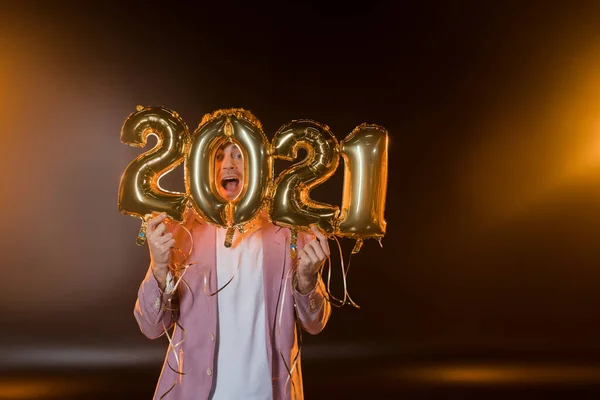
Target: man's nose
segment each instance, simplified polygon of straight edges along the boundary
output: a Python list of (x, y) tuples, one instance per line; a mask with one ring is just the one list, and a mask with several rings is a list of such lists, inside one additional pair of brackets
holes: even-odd
[(233, 161), (233, 158), (229, 156), (225, 156), (222, 165), (222, 169), (228, 170), (230, 169), (234, 169), (235, 167), (235, 165)]

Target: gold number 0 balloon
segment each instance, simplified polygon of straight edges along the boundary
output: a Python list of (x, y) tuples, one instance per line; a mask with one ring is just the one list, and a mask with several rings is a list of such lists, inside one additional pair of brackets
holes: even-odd
[[(126, 144), (137, 147), (145, 147), (148, 135), (154, 134), (158, 139), (157, 145), (149, 151), (139, 156), (129, 164), (122, 175), (119, 189), (118, 202), (119, 210), (123, 213), (144, 219), (144, 216), (153, 212), (166, 212), (171, 219), (178, 221), (182, 220), (188, 198), (185, 193), (170, 192), (160, 188), (159, 178), (176, 167), (184, 160), (185, 149), (189, 139), (189, 132), (186, 125), (176, 112), (161, 107), (143, 108), (138, 106), (138, 111), (133, 113), (126, 119), (121, 132), (121, 141)], [(142, 245), (145, 240), (145, 220), (136, 243)]]
[(337, 169), (339, 158), (338, 142), (327, 127), (310, 120), (297, 120), (285, 125), (277, 131), (273, 140), (273, 157), (292, 161), (297, 158), (297, 153), (300, 147), (307, 149), (308, 154), (306, 159), (283, 171), (274, 183), (274, 191), (270, 214), (273, 222), (286, 226), (307, 227), (311, 224), (316, 224), (327, 232), (333, 232), (335, 228), (335, 219), (339, 211), (339, 207), (310, 200), (310, 191), (328, 179)]
[(364, 238), (381, 238), (386, 232), (386, 222), (384, 217), (387, 183), (387, 163), (388, 135), (386, 130), (381, 126), (364, 124), (359, 126), (341, 142), (341, 153), (344, 159), (345, 166), (342, 207), (337, 235), (358, 239), (353, 253), (358, 252)]
[[(210, 223), (229, 228), (228, 239), (232, 239), (234, 227), (242, 228), (242, 225), (253, 219), (265, 204), (272, 174), (272, 163), (268, 153), (268, 143), (259, 121), (249, 112), (242, 109), (228, 109), (217, 111), (204, 117), (200, 125), (193, 134), (188, 158), (186, 174), (186, 185), (193, 201), (193, 205), (197, 213)], [(229, 203), (218, 194), (215, 179), (214, 163), (216, 152), (223, 143), (228, 141), (238, 144), (243, 154), (245, 169), (245, 175), (243, 187), (238, 197)]]

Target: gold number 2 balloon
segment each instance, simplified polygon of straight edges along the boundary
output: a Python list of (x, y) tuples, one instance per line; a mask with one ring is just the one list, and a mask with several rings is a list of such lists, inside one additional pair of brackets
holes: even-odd
[(386, 230), (386, 223), (384, 216), (387, 184), (388, 146), (388, 134), (384, 127), (364, 124), (359, 126), (341, 142), (341, 153), (344, 159), (345, 166), (342, 207), (337, 234), (343, 236), (357, 239), (357, 244), (352, 253), (358, 252), (364, 238), (382, 238)]
[[(210, 223), (229, 228), (225, 245), (231, 245), (234, 228), (241, 228), (255, 217), (266, 202), (272, 174), (272, 161), (268, 154), (268, 143), (259, 121), (248, 111), (241, 109), (224, 109), (205, 116), (193, 135), (189, 153), (186, 174), (186, 185), (193, 200), (193, 205), (197, 213)], [(242, 189), (237, 198), (230, 202), (219, 195), (215, 179), (214, 162), (217, 150), (226, 142), (236, 143), (242, 152), (244, 161), (244, 180)]]
[(297, 152), (301, 148), (307, 149), (308, 155), (304, 160), (283, 171), (274, 183), (274, 191), (270, 213), (271, 219), (278, 224), (290, 227), (307, 227), (311, 224), (315, 224), (327, 232), (333, 232), (335, 228), (335, 220), (339, 211), (339, 207), (315, 201), (310, 199), (310, 191), (328, 179), (337, 169), (339, 158), (338, 142), (327, 127), (310, 120), (297, 120), (283, 126), (278, 131), (273, 139), (273, 157), (292, 161), (297, 158)]
[(139, 156), (129, 164), (122, 175), (118, 195), (118, 205), (121, 212), (144, 220), (139, 234), (137, 243), (141, 245), (145, 240), (145, 216), (154, 212), (166, 212), (171, 219), (178, 221), (182, 220), (188, 198), (185, 193), (170, 192), (161, 188), (158, 180), (164, 175), (178, 166), (184, 159), (185, 149), (189, 139), (189, 132), (186, 125), (176, 112), (161, 107), (143, 108), (138, 105), (138, 111), (131, 114), (126, 120), (121, 131), (121, 141), (125, 144), (137, 147), (145, 147), (149, 135), (157, 135), (158, 141), (154, 148)]

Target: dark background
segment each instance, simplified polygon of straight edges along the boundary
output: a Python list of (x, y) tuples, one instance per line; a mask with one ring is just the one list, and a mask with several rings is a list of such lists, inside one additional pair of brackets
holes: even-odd
[[(134, 245), (140, 221), (117, 212), (117, 192), (120, 176), (127, 164), (142, 151), (119, 143), (120, 126), (137, 105), (161, 105), (177, 111), (193, 130), (205, 113), (235, 106), (249, 109), (261, 120), (269, 139), (283, 123), (306, 117), (328, 125), (340, 140), (363, 121), (386, 126), (390, 135), (386, 233), (382, 247), (370, 240), (353, 260), (348, 290), (362, 309), (335, 309), (326, 330), (316, 337), (304, 337), (305, 390), (308, 398), (415, 398), (594, 397), (600, 394), (599, 292), (600, 266), (600, 5), (599, 1), (409, 2), (320, 3), (316, 1), (279, 3), (134, 1), (86, 3), (0, 2), (0, 157), (3, 167), (0, 202), (2, 287), (0, 291), (0, 399), (43, 398), (150, 398), (157, 378), (167, 341), (150, 341), (141, 335), (132, 314), (137, 288), (148, 266), (147, 249)], [(343, 169), (313, 193), (314, 199), (340, 205)], [(164, 180), (169, 189), (183, 190), (183, 174), (180, 168)], [(346, 259), (353, 243), (345, 239), (341, 242)], [(339, 293), (340, 276), (334, 275), (334, 289)]]

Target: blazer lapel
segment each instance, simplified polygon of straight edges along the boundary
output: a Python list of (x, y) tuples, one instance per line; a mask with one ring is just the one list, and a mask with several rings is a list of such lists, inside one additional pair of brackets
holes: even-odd
[[(216, 261), (216, 230), (215, 226), (205, 223), (190, 209), (190, 214), (186, 220), (186, 226), (192, 234), (193, 244), (192, 255), (188, 262), (193, 263), (186, 273), (187, 282), (191, 285), (195, 296), (205, 297), (205, 289), (207, 294), (213, 293), (217, 290)], [(189, 237), (188, 233), (182, 232), (181, 234), (187, 241), (186, 251), (190, 248)]]
[(283, 293), (279, 294), (283, 289), (283, 282), (285, 278), (285, 268), (286, 252), (288, 240), (288, 230), (280, 228), (271, 223), (265, 223), (263, 230), (263, 271), (265, 310), (267, 337), (267, 348), (269, 360), (272, 360), (272, 347), (277, 334), (277, 311), (280, 307), (283, 297)]

